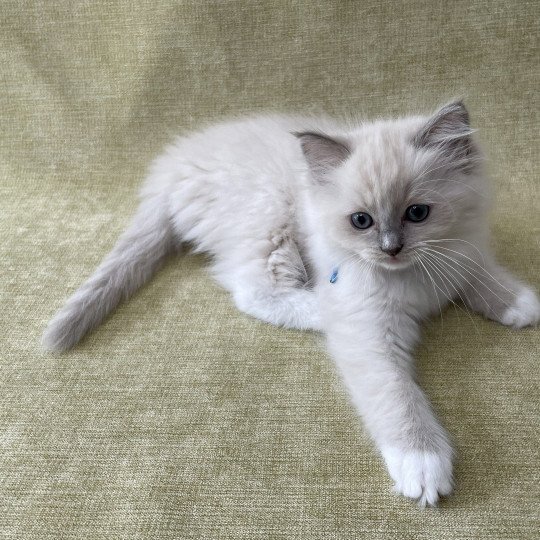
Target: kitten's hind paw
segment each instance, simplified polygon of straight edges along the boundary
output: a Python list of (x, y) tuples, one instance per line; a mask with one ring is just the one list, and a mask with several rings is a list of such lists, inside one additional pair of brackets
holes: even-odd
[(512, 306), (506, 309), (501, 319), (501, 323), (516, 328), (521, 328), (538, 324), (540, 320), (540, 302), (534, 291), (528, 288), (523, 288), (517, 295)]
[(403, 495), (417, 500), (420, 506), (436, 506), (440, 496), (449, 495), (453, 489), (452, 468), (451, 449), (447, 452), (419, 451), (403, 450), (397, 447), (386, 447), (381, 450), (390, 475), (395, 482), (394, 490)]

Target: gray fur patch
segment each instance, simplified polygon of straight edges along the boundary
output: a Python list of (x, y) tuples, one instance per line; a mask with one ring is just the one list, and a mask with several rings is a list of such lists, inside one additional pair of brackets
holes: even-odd
[(292, 133), (300, 140), (303, 153), (310, 168), (315, 178), (319, 181), (323, 179), (325, 173), (337, 167), (349, 157), (351, 150), (345, 141), (341, 140), (337, 140), (321, 133), (311, 132)]
[(441, 142), (447, 142), (456, 141), (462, 145), (471, 133), (469, 113), (462, 102), (458, 101), (447, 105), (443, 107), (432, 116), (413, 140), (414, 147), (421, 148), (441, 144)]
[(456, 169), (469, 173), (477, 162), (478, 155), (472, 137), (473, 131), (470, 126), (470, 120), (468, 112), (462, 102), (458, 101), (445, 106), (433, 115), (413, 139), (413, 144), (417, 149), (428, 148), (438, 151), (440, 158)]

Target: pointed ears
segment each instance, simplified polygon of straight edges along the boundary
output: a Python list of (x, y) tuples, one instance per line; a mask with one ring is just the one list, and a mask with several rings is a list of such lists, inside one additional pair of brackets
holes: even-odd
[(413, 139), (413, 145), (420, 149), (425, 148), (437, 150), (442, 158), (455, 161), (456, 166), (466, 169), (472, 163), (476, 150), (472, 137), (474, 131), (470, 126), (469, 114), (462, 101), (455, 101), (444, 106), (431, 116), (416, 134)]
[(315, 180), (322, 183), (329, 172), (334, 169), (347, 160), (351, 153), (350, 147), (344, 139), (333, 137), (317, 132), (296, 132), (292, 134), (299, 139), (303, 153), (305, 157), (310, 170)]

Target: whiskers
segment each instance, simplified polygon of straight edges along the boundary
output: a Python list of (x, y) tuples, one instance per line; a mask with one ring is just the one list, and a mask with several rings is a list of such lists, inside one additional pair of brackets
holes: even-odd
[[(430, 268), (435, 272), (446, 291), (446, 294), (437, 284), (437, 288), (441, 293), (453, 306), (456, 313), (458, 313), (458, 310), (464, 312), (471, 321), (476, 332), (479, 333), (476, 323), (473, 318), (470, 311), (467, 307), (467, 303), (464, 297), (467, 298), (465, 291), (460, 291), (460, 287), (459, 283), (455, 282), (451, 275), (445, 272), (448, 270), (430, 255), (424, 252), (424, 259), (423, 263), (419, 255), (417, 256), (420, 264), (424, 267), (425, 272), (429, 273), (428, 267)], [(461, 300), (462, 306), (455, 302), (456, 295)], [(455, 294), (451, 292), (448, 286), (453, 290)]]
[(445, 296), (440, 287), (436, 284), (434, 279), (426, 265), (418, 255), (415, 255), (413, 264), (418, 263), (429, 279), (433, 288), (434, 294), (438, 304), (440, 315), (441, 327), (444, 327), (442, 312), (442, 308), (437, 290), (441, 291), (444, 297)]
[[(483, 264), (486, 265), (484, 255), (478, 247), (472, 243), (468, 241), (463, 239), (451, 238), (443, 238), (445, 239), (424, 240), (418, 245), (422, 246), (424, 244), (438, 244), (442, 242), (461, 242), (466, 244), (474, 249), (479, 255), (482, 259)], [(457, 253), (464, 256), (464, 254), (460, 252), (455, 252)], [(434, 247), (440, 247), (439, 245)]]
[[(501, 297), (495, 289), (502, 289), (515, 296), (515, 292), (510, 290), (486, 269), (486, 262), (482, 253), (477, 246), (466, 240), (460, 239), (439, 239), (423, 241), (415, 247), (416, 259), (431, 280), (433, 287), (438, 289), (454, 306), (459, 307), (454, 300), (459, 297), (469, 317), (474, 323), (467, 306), (474, 306), (467, 294), (467, 289), (474, 292), (486, 306), (488, 311), (494, 311), (485, 296), (488, 292), (506, 306), (510, 307), (507, 301)], [(482, 264), (462, 251), (448, 247), (444, 242), (461, 242), (473, 248), (480, 256)], [(439, 286), (433, 276), (437, 277), (439, 281)]]

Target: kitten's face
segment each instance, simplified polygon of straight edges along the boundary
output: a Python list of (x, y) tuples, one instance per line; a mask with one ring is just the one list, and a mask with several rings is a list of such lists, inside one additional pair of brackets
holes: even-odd
[(313, 139), (314, 134), (303, 135), (303, 147), (315, 181), (314, 194), (318, 215), (328, 238), (354, 257), (391, 270), (402, 269), (421, 262), (431, 242), (443, 239), (458, 238), (475, 220), (479, 213), (482, 201), (474, 162), (478, 156), (470, 137), (470, 127), (463, 120), (466, 113), (461, 104), (446, 107), (431, 119), (412, 118), (393, 122), (381, 122), (366, 126), (338, 141), (334, 138)]

